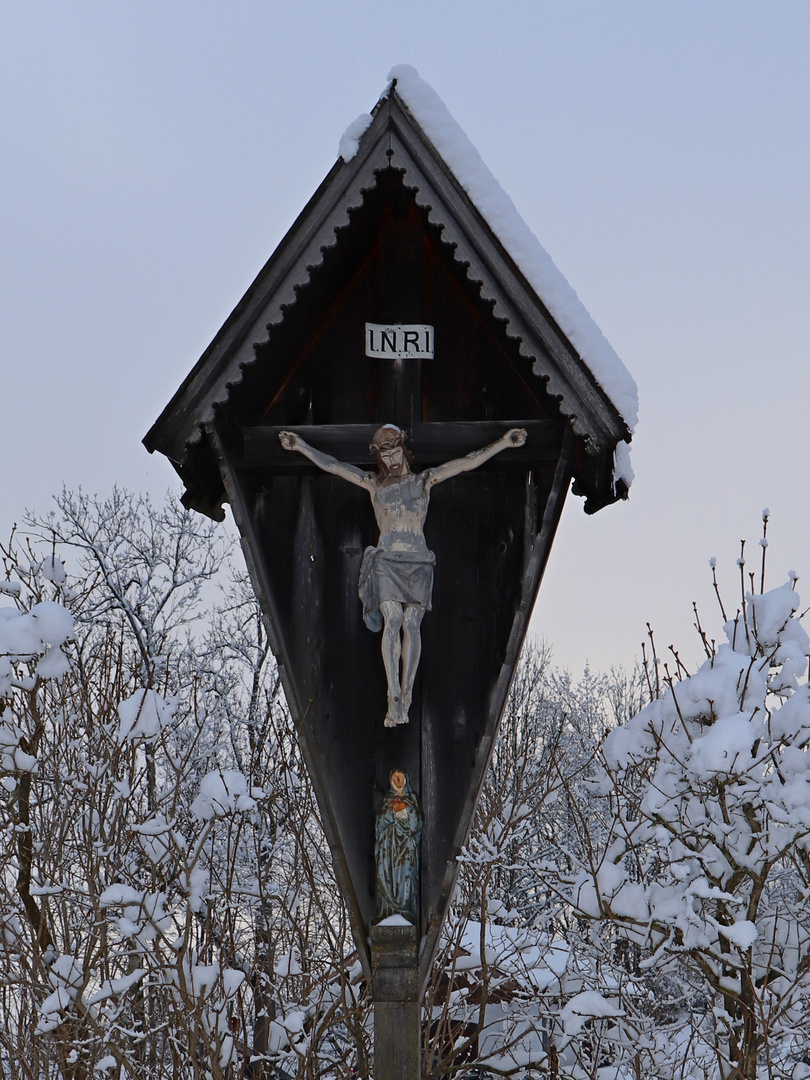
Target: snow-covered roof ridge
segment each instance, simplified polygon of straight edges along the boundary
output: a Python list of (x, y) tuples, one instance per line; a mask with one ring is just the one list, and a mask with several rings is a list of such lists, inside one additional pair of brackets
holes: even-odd
[[(394, 89), (458, 182), (576, 350), (593, 376), (632, 432), (638, 421), (638, 393), (634, 380), (573, 289), (525, 222), (512, 201), (482, 159), (480, 154), (439, 96), (411, 65), (402, 64), (391, 68), (387, 93)], [(363, 117), (355, 122), (340, 145), (350, 155), (362, 130)]]
[(426, 222), (435, 228), (445, 251), (491, 311), (524, 360), (534, 362), (535, 390), (549, 397), (580, 447), (575, 474), (577, 494), (585, 495), (587, 514), (626, 496), (633, 476), (626, 447), (637, 418), (637, 394), (634, 381), (568, 284), (438, 96), (411, 67), (395, 67), (385, 91), (370, 114), (359, 116), (344, 132), (336, 162), (145, 437), (147, 449), (167, 454), (186, 484), (188, 504), (219, 520), (224, 493), (216, 466), (216, 454), (209, 437), (216, 424), (218, 406), (228, 406), (237, 387), (254, 377), (273, 331), (287, 319), (329, 252), (340, 247), (341, 235), (386, 170), (396, 168)]

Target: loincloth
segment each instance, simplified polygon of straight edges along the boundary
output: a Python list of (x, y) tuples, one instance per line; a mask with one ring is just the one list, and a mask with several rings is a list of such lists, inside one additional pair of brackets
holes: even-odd
[(363, 608), (363, 619), (371, 631), (379, 632), (384, 624), (379, 605), (386, 601), (393, 601), (403, 604), (418, 604), (426, 610), (431, 610), (435, 555), (429, 551), (422, 555), (417, 553), (385, 550), (375, 547), (369, 547), (365, 550), (361, 566), (358, 589)]

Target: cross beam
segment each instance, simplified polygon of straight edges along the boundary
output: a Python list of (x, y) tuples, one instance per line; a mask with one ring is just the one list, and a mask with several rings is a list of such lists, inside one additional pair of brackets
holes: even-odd
[[(540, 420), (527, 422), (450, 422), (415, 424), (408, 433), (409, 446), (414, 454), (418, 470), (466, 455), (495, 441), (512, 427), (525, 427), (528, 437), (524, 446), (511, 448), (508, 454), (499, 455), (488, 464), (497, 468), (555, 466), (560, 457), (564, 428), (557, 420)], [(279, 433), (284, 427), (264, 425), (240, 429), (240, 445), (233, 447), (238, 465), (247, 470), (289, 475), (316, 472), (316, 467), (301, 455), (284, 451), (279, 440)], [(291, 426), (286, 428), (300, 435), (315, 448), (342, 461), (370, 470), (374, 469), (374, 460), (369, 445), (378, 426), (365, 424)]]

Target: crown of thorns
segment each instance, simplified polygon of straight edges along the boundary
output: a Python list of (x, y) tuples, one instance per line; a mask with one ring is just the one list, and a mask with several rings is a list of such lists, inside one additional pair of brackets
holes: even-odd
[(375, 433), (369, 448), (373, 453), (383, 449), (406, 446), (406, 439), (405, 434), (397, 425), (387, 424), (378, 429)]

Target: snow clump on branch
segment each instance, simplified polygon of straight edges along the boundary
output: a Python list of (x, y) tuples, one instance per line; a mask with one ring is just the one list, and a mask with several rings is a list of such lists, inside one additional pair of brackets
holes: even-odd
[(206, 775), (201, 781), (199, 793), (191, 805), (191, 812), (199, 821), (207, 821), (238, 812), (251, 812), (257, 808), (257, 800), (264, 798), (265, 794), (262, 788), (249, 785), (245, 776), (237, 770), (221, 770)]

